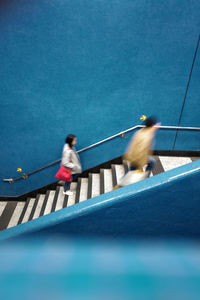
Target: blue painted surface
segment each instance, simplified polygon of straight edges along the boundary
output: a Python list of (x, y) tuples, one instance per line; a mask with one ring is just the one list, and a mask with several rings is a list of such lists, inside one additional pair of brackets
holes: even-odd
[[(59, 158), (66, 135), (71, 132), (77, 134), (80, 149), (102, 139), (140, 123), (139, 118), (142, 114), (148, 115), (156, 114), (164, 125), (177, 125), (198, 36), (200, 25), (199, 13), (200, 3), (196, 0), (189, 1), (185, 0), (165, 1), (137, 0), (117, 1), (77, 0), (73, 1), (49, 0), (14, 0), (1, 2), (0, 21), (0, 53), (1, 61), (0, 78), (1, 103), (0, 116), (1, 137), (0, 158), (0, 179), (13, 177), (18, 175), (16, 171), (18, 167), (27, 172)], [(24, 181), (11, 185), (0, 182), (0, 195), (19, 195), (53, 182), (57, 167), (52, 167)], [(112, 143), (103, 147), (81, 155), (85, 169), (120, 155), (124, 152), (126, 145), (119, 141), (114, 148)], [(185, 106), (183, 125), (199, 126), (198, 97), (198, 86), (194, 83), (199, 79), (198, 64), (192, 76), (191, 97), (191, 105)], [(171, 149), (174, 141), (175, 132), (163, 132), (158, 135), (156, 149)], [(186, 137), (179, 135), (177, 149), (190, 149), (191, 136)], [(191, 149), (199, 149), (199, 136), (196, 132), (192, 137)]]
[(200, 160), (176, 169), (169, 171), (140, 182), (106, 194), (18, 226), (1, 232), (0, 237), (1, 244), (0, 273), (1, 297), (8, 299), (31, 299), (43, 298), (63, 300), (69, 298), (73, 300), (86, 299), (114, 299), (121, 300), (125, 299), (156, 300), (164, 299), (191, 300), (199, 300), (200, 290), (199, 282), (200, 278), (199, 248), (200, 226), (199, 210), (200, 198), (199, 188), (200, 172)]
[(96, 300), (109, 299), (122, 300), (126, 299), (149, 300), (171, 299), (182, 300), (199, 300), (200, 290), (200, 267), (199, 258), (200, 248), (198, 244), (184, 241), (178, 243), (173, 241), (163, 242), (139, 242), (132, 243), (128, 241), (117, 242), (113, 243), (109, 241), (96, 241), (93, 243), (83, 240), (78, 241), (57, 239), (50, 239), (43, 241), (38, 239), (31, 243), (13, 243), (1, 246), (0, 266), (0, 275), (1, 295), (2, 299), (31, 299), (47, 299), (51, 300), (55, 299), (62, 300), (66, 299), (75, 300)]
[[(192, 74), (187, 96), (187, 100), (185, 104), (182, 117), (180, 126), (195, 126), (200, 125), (200, 48), (199, 46), (198, 50), (195, 63)], [(187, 148), (188, 143), (189, 144), (191, 150), (199, 150), (200, 148), (200, 135), (194, 132), (184, 131), (180, 131), (177, 138), (176, 145), (175, 149), (178, 150), (183, 148), (181, 147)]]
[(158, 238), (189, 238), (200, 239), (200, 219), (199, 215), (200, 201), (200, 190), (199, 186), (200, 174), (200, 160), (194, 162), (176, 169), (166, 172), (142, 181), (83, 202), (20, 225), (1, 232), (0, 233), (0, 242), (9, 238), (30, 237), (34, 239), (40, 237), (54, 237), (58, 236), (73, 237), (79, 236), (83, 237), (108, 237), (111, 239), (130, 238), (128, 239), (143, 238), (147, 239)]

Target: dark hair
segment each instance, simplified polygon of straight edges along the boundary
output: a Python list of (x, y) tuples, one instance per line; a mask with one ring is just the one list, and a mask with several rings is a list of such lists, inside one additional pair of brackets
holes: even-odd
[(71, 149), (73, 147), (72, 144), (73, 140), (77, 137), (75, 135), (71, 134), (69, 134), (66, 138), (65, 143), (67, 143)]
[(150, 127), (154, 126), (157, 122), (157, 121), (156, 117), (152, 116), (148, 118), (147, 118), (144, 123), (144, 124), (146, 127)]

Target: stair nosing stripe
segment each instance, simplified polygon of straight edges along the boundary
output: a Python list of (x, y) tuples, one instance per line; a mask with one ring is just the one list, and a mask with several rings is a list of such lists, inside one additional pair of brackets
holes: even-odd
[(57, 186), (55, 194), (52, 205), (51, 212), (51, 213), (55, 211), (57, 202), (60, 189), (60, 188), (61, 187)]
[(39, 199), (40, 195), (39, 193), (36, 197), (35, 202), (34, 200), (34, 204), (31, 211), (30, 215), (28, 219), (28, 221), (32, 220), (37, 206)]
[(80, 197), (81, 183), (81, 178), (78, 178), (77, 186), (76, 191), (75, 204), (79, 203)]
[(153, 176), (157, 175), (161, 173), (165, 172), (165, 171), (162, 164), (160, 159), (159, 156), (154, 156), (155, 160), (156, 158), (156, 163), (154, 169), (152, 170)]
[(193, 162), (199, 159), (200, 159), (199, 157), (190, 157), (190, 158), (192, 161)]
[(87, 199), (93, 198), (92, 197), (92, 184), (93, 182), (92, 177), (92, 173), (90, 173), (88, 179), (88, 188)]
[(68, 201), (69, 196), (67, 195), (65, 195), (64, 198), (63, 204), (63, 208), (67, 207)]
[(47, 190), (47, 192), (46, 192), (42, 207), (40, 213), (39, 217), (43, 216), (45, 211), (46, 205), (49, 197), (50, 191), (51, 190)]
[(25, 215), (27, 208), (31, 199), (30, 196), (28, 199), (27, 197), (26, 203), (22, 211), (18, 221), (17, 225), (21, 224)]
[(102, 168), (100, 171), (100, 194), (104, 194), (105, 190), (104, 177), (104, 171)]
[(13, 202), (14, 201), (10, 202), (12, 201), (8, 202), (3, 211), (0, 219), (0, 230), (2, 230), (6, 229), (11, 219), (18, 202), (17, 201)]
[(114, 164), (111, 165), (112, 180), (113, 187), (117, 185), (117, 181), (116, 168)]

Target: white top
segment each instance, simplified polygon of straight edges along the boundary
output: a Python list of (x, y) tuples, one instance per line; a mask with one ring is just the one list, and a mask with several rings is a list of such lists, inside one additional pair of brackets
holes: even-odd
[(71, 169), (71, 173), (74, 174), (83, 172), (82, 171), (82, 169), (79, 156), (77, 152), (76, 152), (74, 147), (72, 148), (70, 148), (68, 144), (65, 144), (63, 149), (62, 158), (62, 164), (66, 167)]

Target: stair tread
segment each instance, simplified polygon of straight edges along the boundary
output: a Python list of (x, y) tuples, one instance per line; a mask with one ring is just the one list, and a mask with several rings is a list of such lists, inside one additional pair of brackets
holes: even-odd
[(175, 157), (163, 156), (159, 156), (159, 158), (163, 167), (164, 171), (167, 171), (181, 166), (192, 162), (191, 158), (187, 157)]
[(26, 210), (23, 218), (21, 223), (24, 223), (28, 221), (29, 219), (29, 217), (30, 215), (34, 204), (35, 198), (30, 198), (29, 201), (29, 203)]
[(81, 178), (80, 194), (79, 198), (79, 202), (81, 202), (87, 200), (88, 188), (88, 178)]
[(104, 169), (104, 192), (106, 193), (112, 190), (113, 186), (112, 175), (112, 173), (111, 169)]
[(52, 205), (51, 212), (54, 212), (56, 209), (57, 201), (59, 194), (60, 190), (60, 186), (57, 186), (56, 189), (55, 194)]
[(100, 174), (93, 173), (92, 176), (92, 193), (91, 197), (95, 197), (100, 195)]
[(6, 201), (2, 201), (1, 203), (0, 201), (0, 218), (7, 204), (7, 202)]
[(54, 190), (50, 190), (49, 193), (46, 205), (44, 211), (43, 215), (45, 215), (51, 213), (51, 211), (55, 195), (55, 191)]
[(9, 228), (13, 227), (17, 225), (22, 212), (26, 203), (27, 202), (18, 202), (12, 215), (8, 225), (7, 228)]
[(115, 184), (118, 184), (120, 179), (124, 176), (125, 172), (125, 169), (123, 165), (116, 165), (118, 164), (114, 165), (115, 166), (116, 174), (117, 183)]
[(65, 195), (63, 193), (64, 189), (62, 185), (60, 188), (59, 186), (59, 191), (57, 200), (56, 204), (55, 211), (62, 209), (64, 204), (64, 197)]
[(16, 207), (18, 202), (16, 201), (8, 201), (1, 215), (0, 222), (0, 230), (2, 230), (6, 229), (9, 223), (14, 211)]
[(77, 183), (76, 182), (72, 182), (70, 187), (70, 191), (74, 192), (73, 193), (73, 195), (68, 196), (67, 207), (71, 206), (75, 204), (76, 194)]
[(39, 197), (37, 205), (35, 211), (33, 215), (33, 218), (32, 219), (38, 218), (40, 215), (40, 214), (42, 207), (45, 197), (46, 196), (42, 194), (40, 195), (39, 196)]
[(29, 220), (28, 221), (32, 220), (37, 207), (40, 196), (40, 194), (37, 194), (36, 198), (35, 199), (33, 207), (29, 216)]
[[(36, 198), (28, 198), (26, 202), (8, 201), (10, 202), (2, 201), (0, 203), (0, 230), (6, 229), (39, 217), (61, 209), (67, 207), (74, 205), (76, 203), (84, 201), (90, 198), (95, 197), (103, 193), (106, 193), (112, 190), (114, 181), (118, 182), (124, 175), (127, 168), (127, 163), (125, 162), (122, 164), (112, 164), (110, 169), (101, 169), (99, 173), (90, 173), (89, 178), (79, 178), (77, 183), (72, 181), (70, 189), (74, 194), (69, 196), (63, 194), (63, 186), (58, 185), (55, 192), (55, 190), (46, 191), (46, 194), (38, 194)], [(199, 157), (184, 157), (162, 156), (154, 156), (157, 162), (153, 171), (150, 176), (156, 175), (163, 172), (170, 170), (189, 163), (195, 160), (199, 159)]]

